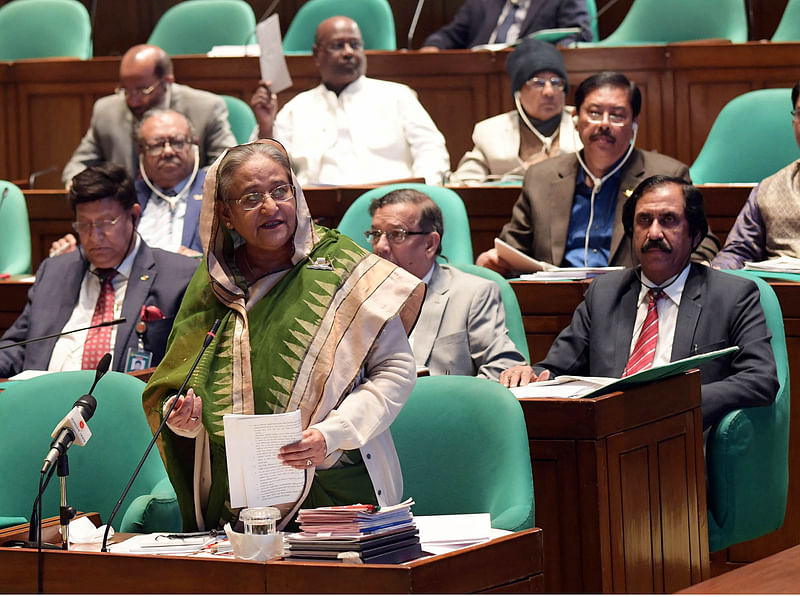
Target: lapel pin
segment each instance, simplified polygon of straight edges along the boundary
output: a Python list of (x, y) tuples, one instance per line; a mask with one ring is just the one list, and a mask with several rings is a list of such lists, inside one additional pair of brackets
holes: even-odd
[(633, 193), (633, 189), (626, 189), (624, 192), (624, 193), (626, 197), (630, 197)]
[(146, 281), (151, 277), (147, 274), (142, 274), (140, 277), (140, 281)]

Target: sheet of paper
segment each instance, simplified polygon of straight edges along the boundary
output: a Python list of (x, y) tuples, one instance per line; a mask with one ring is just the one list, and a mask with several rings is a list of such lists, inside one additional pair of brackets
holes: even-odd
[(800, 273), (800, 259), (784, 256), (768, 260), (757, 262), (745, 262), (745, 270), (770, 272), (793, 273)]
[(458, 544), (471, 543), (488, 540), (491, 533), (491, 518), (489, 513), (478, 513), (476, 514), (442, 515), (430, 516), (415, 516), (414, 521), (418, 529), (421, 543)]
[(499, 257), (508, 263), (515, 271), (520, 272), (548, 271), (554, 269), (555, 266), (546, 262), (539, 261), (525, 254), (498, 238), (494, 238), (494, 245)]
[(615, 378), (564, 376), (560, 376), (555, 379), (542, 382), (538, 382), (510, 389), (517, 398), (540, 398), (544, 397), (563, 398), (579, 397), (615, 381)]
[(298, 500), (303, 488), (306, 472), (284, 465), (278, 458), (278, 451), (283, 446), (300, 440), (302, 433), (300, 411), (269, 415), (227, 415), (223, 416), (231, 503), (232, 508), (269, 506)]
[(271, 89), (274, 93), (278, 93), (292, 86), (292, 82), (282, 49), (280, 29), (278, 14), (276, 13), (258, 24), (256, 29), (256, 33), (260, 50), (260, 68), (262, 80), (271, 82)]

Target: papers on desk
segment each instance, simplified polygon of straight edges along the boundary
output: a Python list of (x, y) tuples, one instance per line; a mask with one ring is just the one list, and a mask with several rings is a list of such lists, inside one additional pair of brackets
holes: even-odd
[(594, 277), (601, 274), (624, 269), (620, 266), (600, 267), (586, 267), (582, 268), (576, 267), (561, 268), (549, 263), (537, 260), (516, 249), (499, 238), (494, 238), (494, 247), (499, 257), (511, 266), (515, 272), (536, 272), (532, 274), (524, 273), (519, 278), (526, 280), (580, 280)]
[(722, 349), (688, 357), (660, 366), (644, 370), (630, 376), (618, 379), (601, 377), (559, 376), (552, 380), (537, 382), (511, 389), (512, 393), (518, 398), (541, 398), (545, 397), (560, 398), (586, 398), (595, 397), (622, 390), (637, 385), (673, 376), (697, 367), (704, 362), (737, 351), (739, 347), (733, 346)]
[(768, 260), (757, 262), (745, 262), (744, 270), (767, 272), (784, 273), (800, 273), (800, 259), (784, 256)]
[(287, 413), (264, 415), (224, 415), (223, 419), (231, 504), (232, 508), (268, 506), (296, 501), (301, 495), (305, 480), (305, 471), (284, 465), (278, 458), (278, 452), (281, 447), (300, 440), (302, 435), (300, 410)]
[(25, 370), (9, 378), (9, 380), (18, 381), (32, 379), (44, 375), (51, 373), (50, 371), (38, 370)]
[(151, 534), (137, 535), (119, 543), (110, 545), (109, 551), (115, 553), (161, 555), (224, 555), (233, 556), (232, 546), (223, 533), (206, 533), (189, 535), (178, 533), (174, 534), (162, 533), (153, 533)]
[(437, 555), (488, 541), (511, 533), (509, 531), (491, 528), (491, 519), (489, 513), (479, 513), (477, 514), (443, 515), (433, 516), (415, 516), (415, 522), (418, 528), (423, 551)]
[(519, 277), (524, 280), (548, 281), (565, 280), (580, 280), (592, 278), (609, 272), (622, 270), (623, 266), (609, 266), (605, 267), (576, 267), (556, 268), (546, 271), (538, 271), (532, 274), (524, 274)]

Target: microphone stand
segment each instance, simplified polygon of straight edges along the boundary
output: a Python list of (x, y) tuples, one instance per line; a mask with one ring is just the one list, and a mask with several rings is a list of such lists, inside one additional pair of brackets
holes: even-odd
[(101, 552), (108, 552), (107, 544), (109, 532), (113, 521), (142, 467), (151, 450), (159, 437), (169, 417), (178, 401), (177, 398), (184, 394), (187, 385), (206, 350), (215, 336), (221, 323), (221, 319), (216, 319), (211, 329), (207, 334), (202, 347), (187, 375), (166, 413), (163, 414), (162, 420), (134, 471), (122, 494), (111, 513), (106, 525), (101, 550)]
[(57, 464), (57, 472), (60, 482), (60, 498), (59, 519), (62, 537), (62, 550), (67, 551), (69, 543), (68, 537), (69, 531), (69, 524), (76, 514), (76, 510), (67, 504), (67, 489), (66, 480), (69, 474), (69, 466), (67, 452), (66, 450), (59, 457)]

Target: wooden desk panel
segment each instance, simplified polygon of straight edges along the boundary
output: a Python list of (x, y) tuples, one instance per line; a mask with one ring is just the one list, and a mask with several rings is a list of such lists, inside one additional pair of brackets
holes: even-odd
[(528, 428), (536, 497), (536, 523), (548, 537), (544, 568), (547, 593), (614, 592), (654, 593), (675, 591), (708, 577), (709, 572), (699, 373), (694, 373), (595, 399), (520, 399)]

